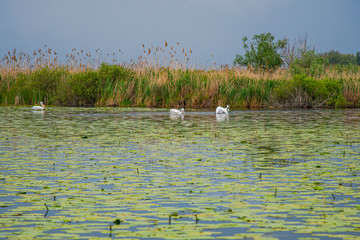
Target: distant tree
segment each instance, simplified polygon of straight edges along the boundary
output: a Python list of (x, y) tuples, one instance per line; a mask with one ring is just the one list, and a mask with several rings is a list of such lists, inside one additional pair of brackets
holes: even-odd
[(356, 55), (356, 61), (357, 65), (360, 65), (360, 52), (357, 52)]
[(256, 34), (252, 37), (252, 41), (248, 41), (248, 39), (246, 36), (242, 39), (243, 41), (243, 46), (246, 51), (244, 56), (237, 54), (234, 60), (234, 65), (247, 66), (251, 66), (257, 70), (272, 70), (277, 68), (281, 66), (283, 62), (281, 55), (278, 51), (282, 50), (287, 44), (287, 39), (279, 40), (276, 42), (274, 42), (275, 37), (268, 33), (261, 33), (263, 34), (256, 35)]
[(355, 65), (357, 64), (356, 60), (356, 56), (352, 54), (343, 54), (338, 51), (336, 51), (332, 50), (323, 54), (324, 57), (328, 58), (329, 62), (329, 64), (336, 65), (347, 65), (351, 64)]

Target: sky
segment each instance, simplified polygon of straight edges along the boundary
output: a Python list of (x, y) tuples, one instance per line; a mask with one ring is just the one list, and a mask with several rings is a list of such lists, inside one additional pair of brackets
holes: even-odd
[(205, 66), (214, 63), (218, 65), (232, 64), (236, 54), (244, 54), (242, 39), (246, 35), (249, 39), (255, 34), (270, 32), (276, 40), (286, 38), (291, 42), (306, 35), (309, 45), (315, 48), (316, 52), (323, 52), (334, 50), (344, 53), (350, 53), (354, 54), (360, 50), (360, 0), (354, 0), (171, 0), (33, 0), (0, 0), (0, 57), (2, 58), (6, 52), (15, 49), (29, 54), (38, 49), (44, 49), (45, 45), (61, 54), (67, 54), (74, 48), (92, 52), (99, 48), (104, 53), (110, 53), (121, 50), (123, 60), (137, 59), (143, 52), (142, 43), (147, 47), (164, 47), (165, 41), (171, 46), (177, 46), (186, 50), (192, 50), (191, 57), (198, 66)]

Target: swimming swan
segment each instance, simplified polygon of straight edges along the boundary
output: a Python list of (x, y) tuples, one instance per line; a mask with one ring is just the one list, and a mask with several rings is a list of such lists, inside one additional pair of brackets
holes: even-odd
[(44, 109), (47, 110), (47, 109), (43, 102), (40, 102), (40, 105), (42, 106), (33, 106), (31, 109), (31, 110), (36, 111), (43, 111)]
[(185, 112), (184, 108), (181, 108), (181, 110), (176, 109), (172, 109), (170, 110), (170, 114), (179, 115), (185, 114)]
[(228, 104), (226, 108), (224, 108), (220, 106), (219, 105), (216, 109), (216, 114), (228, 114), (229, 112), (229, 106)]

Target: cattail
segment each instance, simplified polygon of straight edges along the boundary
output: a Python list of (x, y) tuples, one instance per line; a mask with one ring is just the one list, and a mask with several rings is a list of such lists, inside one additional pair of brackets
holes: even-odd
[(165, 40), (165, 46), (166, 48), (168, 44)]

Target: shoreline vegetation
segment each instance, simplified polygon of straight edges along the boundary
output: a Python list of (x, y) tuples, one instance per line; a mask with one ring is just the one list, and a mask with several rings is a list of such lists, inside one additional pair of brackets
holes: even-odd
[(200, 67), (195, 67), (194, 60), (194, 52), (185, 50), (177, 42), (174, 47), (169, 45), (165, 41), (165, 47), (143, 47), (143, 55), (136, 60), (131, 60), (120, 63), (116, 62), (122, 54), (121, 49), (116, 53), (103, 55), (99, 49), (92, 53), (74, 49), (65, 57), (58, 56), (57, 52), (49, 48), (35, 50), (31, 55), (14, 50), (6, 54), (0, 61), (0, 105), (29, 105), (38, 104), (41, 100), (47, 105), (72, 106), (106, 106), (129, 107), (159, 107), (163, 108), (180, 107), (193, 108), (213, 108), (219, 105), (230, 105), (231, 109), (248, 108), (291, 108), (349, 107), (356, 108), (360, 106), (360, 67), (356, 65), (330, 65), (320, 68), (302, 67), (295, 72), (289, 68), (278, 68), (274, 70), (258, 70), (251, 67), (225, 66)]

